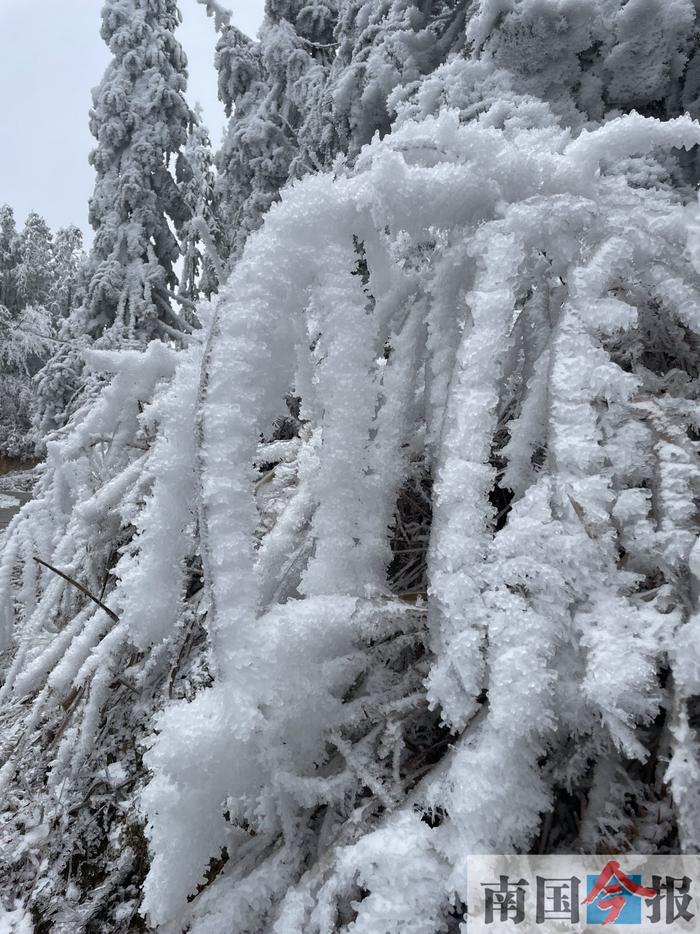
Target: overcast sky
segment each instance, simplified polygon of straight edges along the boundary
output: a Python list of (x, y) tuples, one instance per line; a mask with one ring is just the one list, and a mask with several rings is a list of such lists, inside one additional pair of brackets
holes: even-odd
[[(94, 141), (87, 129), (92, 87), (98, 84), (108, 59), (108, 51), (99, 34), (101, 0), (0, 0), (0, 203), (7, 202), (13, 207), (20, 223), (30, 209), (40, 212), (54, 229), (75, 222), (89, 235), (86, 204), (93, 188), (93, 172), (86, 159)], [(196, 0), (179, 0), (184, 24), (177, 34), (188, 55), (190, 66), (189, 101), (202, 103), (214, 144), (219, 142), (224, 122), (223, 110), (217, 98), (213, 59), (216, 36), (212, 22)], [(233, 10), (233, 22), (252, 36), (261, 23), (264, 0), (231, 0), (224, 4)]]

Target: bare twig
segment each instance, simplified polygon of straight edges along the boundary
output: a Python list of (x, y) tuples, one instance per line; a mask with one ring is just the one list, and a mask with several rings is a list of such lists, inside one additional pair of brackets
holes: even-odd
[(96, 597), (81, 584), (63, 572), (59, 570), (47, 562), (35, 556), (33, 560), (40, 565), (50, 570), (69, 583), (74, 586), (92, 601), (107, 613), (110, 618), (115, 622), (119, 622), (119, 618), (117, 614)]

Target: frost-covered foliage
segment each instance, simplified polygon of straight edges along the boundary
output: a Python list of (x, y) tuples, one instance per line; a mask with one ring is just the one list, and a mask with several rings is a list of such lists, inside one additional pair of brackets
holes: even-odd
[(230, 24), (231, 16), (231, 11), (216, 0), (197, 0), (197, 2), (203, 5), (206, 9), (207, 16), (214, 19), (216, 30), (222, 29)]
[(390, 100), (393, 90), (411, 88), (455, 52), (464, 48), (466, 22), (470, 3), (441, 0), (429, 4), (412, 0), (345, 0), (341, 3), (336, 35), (338, 52), (329, 71), (317, 119), (309, 122), (304, 142), (307, 146), (315, 144), (325, 163), (339, 151), (353, 159), (376, 132), (383, 135), (389, 131), (395, 112)]
[(52, 431), (65, 425), (78, 398), (85, 391), (84, 351), (89, 345), (87, 314), (85, 306), (87, 258), (82, 248), (82, 233), (77, 227), (72, 226), (57, 231), (54, 241), (54, 278), (49, 309), (54, 330), (54, 336), (43, 366), (33, 379), (32, 437), (35, 448), (43, 454), (45, 439)]
[(173, 226), (178, 230), (189, 217), (180, 189), (170, 169), (170, 160), (185, 145), (191, 114), (184, 97), (187, 59), (174, 34), (180, 19), (175, 0), (106, 0), (102, 13), (102, 35), (113, 57), (95, 94), (90, 126), (98, 144), (90, 158), (98, 176), (90, 206), (90, 221), (95, 230), (88, 293), (90, 335), (98, 338), (107, 330), (109, 343), (169, 336), (179, 339), (193, 327), (176, 312), (167, 294), (178, 286), (174, 266), (181, 252)]
[(0, 303), (14, 318), (27, 306), (46, 308), (54, 322), (67, 316), (81, 301), (82, 273), (85, 260), (80, 229), (73, 226), (51, 232), (45, 220), (34, 211), (29, 214), (21, 231), (17, 230), (12, 208), (3, 204), (0, 208)]
[[(544, 0), (495, 0), (478, 4), (464, 0), (421, 3), (410, 0), (286, 0), (267, 3), (267, 18), (257, 43), (230, 26), (223, 26), (217, 54), (220, 96), (233, 116), (218, 162), (229, 249), (234, 259), (286, 182), (322, 168), (330, 169), (338, 156), (351, 164), (375, 134), (386, 135), (409, 101), (423, 116), (447, 105), (458, 108), (465, 118), (475, 117), (490, 102), (506, 108), (512, 98), (532, 94), (534, 102), (547, 101), (557, 118), (576, 128), (630, 110), (661, 118), (700, 113), (700, 55), (696, 53), (698, 26), (693, 0), (611, 0)], [(697, 174), (695, 152), (685, 155), (675, 169), (694, 181)]]
[[(193, 504), (188, 476), (193, 460), (193, 402), (197, 395), (196, 348), (178, 358), (174, 350), (154, 340), (145, 351), (92, 351), (86, 355), (91, 370), (113, 377), (96, 404), (89, 400), (74, 416), (73, 430), (51, 439), (33, 500), (9, 528), (0, 573), (4, 595), (0, 638), (5, 648), (16, 626), (22, 636), (3, 684), (3, 765), (0, 774), (4, 812), (0, 862), (13, 877), (12, 890), (29, 896), (29, 907), (48, 924), (74, 931), (102, 929), (107, 904), (113, 930), (128, 929), (141, 898), (134, 883), (144, 871), (146, 850), (142, 832), (134, 818), (134, 795), (143, 779), (141, 743), (150, 726), (154, 702), (187, 695), (189, 681), (175, 677), (172, 664), (198, 621), (196, 611), (184, 608), (176, 582), (170, 594), (170, 609), (183, 609), (182, 623), (161, 648), (140, 654), (130, 642), (125, 622), (103, 607), (114, 587), (120, 553), (122, 566), (128, 566), (137, 547), (141, 516), (154, 515), (144, 503), (153, 502), (170, 524), (168, 553), (159, 542), (151, 557), (159, 562), (152, 582), (146, 564), (142, 565), (144, 588), (167, 586), (163, 573), (174, 581), (185, 571), (181, 563), (192, 547)], [(80, 583), (83, 590), (33, 561), (34, 557), (46, 559)], [(19, 561), (26, 568), (20, 591), (13, 591), (13, 569)], [(156, 405), (149, 404), (156, 388), (172, 381)], [(28, 718), (21, 696), (37, 695)], [(173, 614), (151, 602), (153, 618)], [(46, 854), (42, 867), (35, 862), (37, 848)], [(26, 744), (33, 737), (41, 743), (32, 752)]]
[[(467, 855), (476, 852), (694, 852), (700, 844), (700, 544), (700, 315), (700, 206), (687, 179), (700, 138), (700, 124), (674, 110), (676, 90), (688, 84), (695, 23), (691, 4), (671, 2), (645, 59), (649, 82), (634, 100), (619, 91), (640, 62), (633, 13), (660, 8), (650, 1), (482, 0), (444, 63), (384, 85), (393, 122), (352, 158), (288, 186), (248, 241), (216, 305), (199, 309), (208, 334), (179, 349), (154, 340), (145, 349), (90, 353), (91, 368), (113, 375), (104, 392), (51, 441), (36, 496), (8, 530), (0, 571), (4, 673), (0, 860), (22, 905), (50, 925), (74, 931), (131, 930), (139, 913), (149, 929), (194, 934), (430, 934), (463, 930)], [(266, 86), (258, 48), (229, 30), (219, 46), (250, 66), (239, 87)], [(245, 236), (258, 225), (263, 195), (245, 208)], [(266, 30), (299, 36), (270, 6)], [(543, 35), (562, 48), (535, 66)], [(655, 99), (654, 113), (619, 113)], [(256, 188), (245, 174), (239, 192)]]
[(43, 453), (46, 439), (52, 432), (65, 426), (84, 400), (98, 391), (103, 381), (85, 367), (85, 355), (92, 345), (88, 330), (87, 310), (82, 304), (57, 324), (50, 354), (44, 365), (34, 378), (33, 434), (35, 446)]
[[(363, 153), (351, 177), (317, 177), (291, 189), (246, 250), (221, 302), (219, 331), (211, 347), (202, 419), (203, 503), (202, 543), (214, 685), (163, 712), (146, 762), (154, 775), (143, 796), (154, 860), (145, 884), (145, 908), (153, 923), (217, 932), (233, 917), (238, 931), (306, 932), (399, 930), (409, 917), (416, 931), (446, 930), (465, 896), (465, 858), (470, 852), (581, 845), (617, 850), (677, 847), (679, 829), (662, 786), (641, 782), (643, 762), (663, 779), (658, 743), (677, 750), (673, 709), (698, 692), (697, 672), (680, 686), (677, 664), (694, 671), (684, 635), (690, 598), (688, 557), (697, 533), (697, 291), (700, 281), (686, 249), (693, 215), (677, 197), (604, 171), (605, 161), (698, 144), (700, 128), (686, 119), (667, 125), (632, 115), (574, 139), (566, 129), (497, 129), (486, 121), (461, 126), (453, 113), (407, 125)], [(289, 387), (301, 394), (302, 433), (269, 482), (292, 487), (258, 549), (253, 474), (258, 434), (267, 432)], [(417, 472), (433, 482), (425, 591), (398, 592), (388, 571), (406, 550), (424, 554), (425, 543), (401, 536), (397, 507)], [(678, 802), (694, 791), (687, 774), (674, 783)], [(612, 646), (620, 649), (625, 667), (608, 663)], [(581, 833), (569, 817), (577, 800)]]
[(410, 0), (338, 0), (269, 0), (259, 42), (254, 42), (231, 26), (223, 30), (218, 46), (219, 94), (232, 115), (228, 134), (218, 158), (222, 199), (228, 211), (229, 249), (236, 259), (249, 233), (260, 225), (263, 215), (288, 180), (331, 166), (339, 154), (352, 161), (375, 133), (388, 133), (395, 111), (389, 102), (394, 89), (410, 87), (464, 46), (468, 2), (415, 3)]
[(630, 0), (626, 3), (592, 0), (582, 3), (564, 0), (535, 3), (530, 0), (490, 0), (481, 4), (480, 14), (470, 24), (469, 36), (474, 42), (484, 47), (488, 56), (508, 68), (522, 91), (532, 91), (551, 100), (557, 110), (570, 113), (573, 105), (592, 120), (599, 120), (606, 111), (635, 109), (650, 116), (670, 117), (686, 111), (697, 117), (697, 9), (692, 0)]
[(24, 458), (33, 454), (35, 450), (35, 440), (31, 431), (32, 422), (36, 408), (36, 390), (34, 378), (55, 348), (51, 318), (46, 309), (28, 306), (13, 315), (7, 308), (0, 306), (0, 455), (13, 458)]
[[(265, 22), (257, 43), (231, 25), (224, 29), (217, 45), (216, 63), (219, 74), (219, 95), (231, 120), (227, 134), (217, 159), (220, 177), (218, 189), (222, 204), (227, 252), (233, 261), (238, 258), (248, 235), (260, 226), (263, 217), (290, 176), (293, 163), (299, 160), (301, 131), (305, 116), (318, 94), (334, 52), (333, 33), (335, 6), (333, 0), (267, 0)], [(316, 160), (303, 163), (301, 174), (312, 172), (320, 166)]]

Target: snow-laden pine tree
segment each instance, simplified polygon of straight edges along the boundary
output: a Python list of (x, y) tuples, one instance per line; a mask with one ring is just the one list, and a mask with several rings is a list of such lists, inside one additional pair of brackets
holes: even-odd
[(18, 307), (19, 301), (17, 294), (17, 267), (19, 260), (19, 241), (14, 213), (10, 205), (4, 204), (0, 207), (0, 304), (8, 309), (14, 309)]
[(52, 297), (50, 293), (54, 280), (54, 269), (53, 236), (44, 218), (32, 211), (28, 216), (19, 237), (19, 259), (15, 271), (18, 307), (47, 307)]
[(170, 165), (185, 144), (191, 115), (185, 97), (188, 61), (174, 33), (180, 21), (176, 0), (106, 0), (102, 13), (102, 36), (113, 56), (99, 87), (95, 90), (90, 128), (98, 143), (90, 158), (98, 177), (90, 204), (90, 221), (95, 230), (87, 297), (90, 333), (95, 339), (108, 332), (106, 339), (111, 345), (133, 340), (141, 342), (157, 337), (181, 340), (193, 327), (179, 312), (171, 297), (177, 286), (176, 263), (180, 254), (177, 232), (190, 217)]
[[(8, 531), (0, 572), (4, 659), (1, 864), (21, 904), (46, 924), (73, 931), (132, 930), (139, 911), (148, 929), (195, 934), (430, 934), (463, 930), (467, 855), (476, 852), (694, 852), (700, 845), (698, 713), (700, 693), (700, 457), (700, 211), (691, 176), (700, 127), (677, 102), (689, 89), (698, 18), (691, 0), (483, 1), (472, 5), (460, 53), (390, 93), (396, 120), (346, 164), (290, 185), (249, 239), (215, 307), (201, 306), (208, 333), (179, 350), (154, 340), (146, 349), (91, 353), (92, 370), (113, 374), (101, 397), (51, 442), (36, 496)], [(282, 424), (291, 393), (301, 401), (297, 420)]]
[(179, 293), (184, 299), (194, 302), (202, 295), (209, 299), (218, 289), (222, 272), (220, 254), (222, 235), (219, 213), (219, 202), (215, 187), (216, 177), (210, 139), (199, 106), (195, 106), (189, 129), (187, 143), (178, 160), (177, 175), (182, 187), (182, 195), (190, 217), (183, 226), (181, 235), (182, 269), (180, 276)]

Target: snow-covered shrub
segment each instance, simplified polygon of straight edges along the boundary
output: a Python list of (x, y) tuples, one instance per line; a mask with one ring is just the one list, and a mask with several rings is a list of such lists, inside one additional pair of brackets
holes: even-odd
[[(170, 668), (189, 643), (197, 620), (196, 604), (184, 606), (177, 580), (192, 557), (193, 406), (197, 393), (199, 344), (180, 354), (156, 341), (145, 351), (90, 352), (87, 359), (94, 373), (113, 377), (96, 402), (90, 399), (77, 413), (69, 429), (51, 438), (33, 500), (10, 526), (0, 568), (3, 594), (0, 640), (4, 649), (16, 628), (18, 638), (11, 667), (5, 673), (3, 687), (3, 765), (0, 775), (3, 805), (2, 864), (14, 875), (16, 891), (31, 892), (30, 907), (45, 920), (79, 930), (103, 916), (105, 902), (135, 915), (140, 898), (132, 880), (144, 871), (145, 843), (134, 813), (134, 794), (143, 778), (141, 740), (150, 728), (152, 709), (163, 688), (166, 697), (186, 694)], [(109, 608), (117, 575), (152, 593), (139, 611), (155, 623), (168, 620), (168, 606), (177, 621), (158, 650), (147, 637), (138, 641), (148, 652), (129, 639), (129, 612), (121, 619)], [(136, 564), (141, 535), (150, 536), (157, 528), (141, 524), (157, 510), (160, 541), (149, 557), (159, 565)], [(46, 850), (49, 839), (52, 846), (42, 867), (35, 863), (36, 847)], [(61, 896), (69, 879), (75, 879), (69, 899)], [(40, 788), (43, 806), (37, 808), (33, 790)], [(35, 697), (29, 716), (22, 698)], [(43, 559), (69, 579), (32, 559)], [(25, 568), (20, 579), (14, 578), (17, 564)], [(37, 869), (43, 884), (35, 888)]]
[[(676, 832), (666, 798), (640, 781), (639, 764), (655, 760), (658, 731), (671, 743), (674, 709), (697, 690), (697, 683), (668, 688), (688, 607), (688, 556), (697, 532), (697, 389), (698, 273), (692, 263), (693, 211), (662, 188), (632, 186), (609, 162), (698, 143), (700, 128), (685, 118), (668, 124), (632, 115), (576, 137), (556, 126), (503, 129), (446, 114), (404, 127), (364, 151), (352, 176), (311, 178), (289, 190), (247, 249), (223, 297), (209, 360), (202, 424), (203, 498), (202, 550), (215, 681), (192, 701), (165, 710), (146, 761), (154, 776), (143, 796), (154, 860), (146, 883), (145, 908), (153, 922), (217, 932), (232, 917), (238, 930), (333, 932), (354, 918), (355, 930), (401, 930), (407, 909), (415, 932), (443, 930), (465, 895), (465, 858), (474, 851), (572, 847), (580, 836), (563, 815), (573, 795), (588, 801), (579, 817), (590, 846), (641, 849), (674, 845)], [(302, 425), (295, 491), (257, 550), (254, 471), (258, 435), (266, 433), (290, 386), (300, 393)], [(416, 468), (432, 478), (432, 513), (425, 607), (391, 588), (392, 520), (401, 490)], [(407, 902), (410, 874), (430, 879), (430, 895)], [(634, 809), (666, 815), (656, 828), (634, 818)], [(593, 793), (605, 773), (612, 796)], [(443, 744), (436, 765), (428, 749)]]

